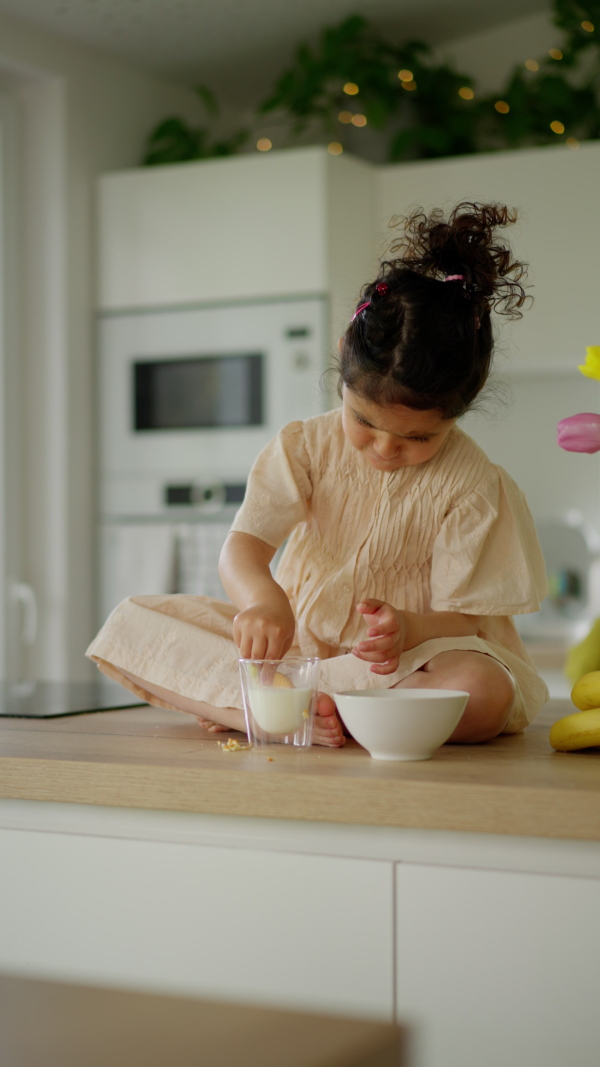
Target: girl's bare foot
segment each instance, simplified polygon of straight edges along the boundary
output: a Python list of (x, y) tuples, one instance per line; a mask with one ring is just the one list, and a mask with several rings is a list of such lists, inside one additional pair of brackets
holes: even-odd
[(335, 704), (331, 696), (324, 693), (318, 693), (317, 706), (313, 729), (313, 744), (329, 747), (340, 747), (346, 743), (341, 723), (338, 717)]
[[(125, 675), (143, 689), (149, 696), (153, 695), (185, 712), (192, 714), (203, 728), (212, 733), (225, 732), (233, 730), (245, 733), (245, 719), (243, 711), (237, 708), (216, 708), (204, 702), (195, 701), (147, 682), (123, 670)], [(337, 715), (334, 700), (326, 694), (319, 692), (313, 730), (313, 744), (330, 747), (340, 747), (346, 742), (340, 721)], [(220, 723), (211, 716), (217, 713)]]
[[(337, 715), (335, 704), (332, 698), (326, 694), (320, 693), (317, 699), (317, 707), (313, 727), (313, 744), (328, 747), (340, 747), (345, 743), (345, 739), (340, 721)], [(211, 733), (231, 731), (232, 727), (217, 723), (213, 720), (198, 716), (199, 725)], [(234, 728), (244, 731), (244, 726), (242, 722)], [(227, 709), (228, 713), (232, 713), (235, 709)], [(237, 713), (242, 716), (241, 712)]]

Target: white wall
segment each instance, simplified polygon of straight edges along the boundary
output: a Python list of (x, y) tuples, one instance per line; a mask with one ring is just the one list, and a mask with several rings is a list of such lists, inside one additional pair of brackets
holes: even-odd
[(550, 48), (559, 44), (562, 34), (552, 23), (549, 14), (535, 14), (499, 26), (470, 34), (449, 42), (437, 52), (450, 58), (461, 72), (473, 76), (479, 89), (486, 93), (500, 88), (515, 64), (522, 63), (528, 58), (541, 59)]
[(22, 579), (34, 585), (40, 605), (41, 637), (33, 651), (29, 670), (39, 677), (88, 677), (89, 666), (82, 655), (93, 630), (93, 536), (94, 478), (93, 380), (92, 376), (95, 242), (93, 227), (93, 200), (98, 172), (138, 165), (146, 135), (158, 121), (173, 112), (196, 121), (202, 114), (194, 94), (97, 52), (0, 15), (0, 79), (17, 100), (22, 132), (22, 170), (21, 192), (23, 261), (21, 265), (23, 398), (22, 424), (25, 466), (28, 476), (23, 497)]

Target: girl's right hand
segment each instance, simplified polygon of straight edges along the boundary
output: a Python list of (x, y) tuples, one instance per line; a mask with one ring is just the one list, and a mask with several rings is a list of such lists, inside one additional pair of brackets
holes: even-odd
[(295, 618), (286, 596), (267, 603), (259, 603), (251, 605), (237, 614), (233, 622), (233, 636), (241, 658), (261, 660), (268, 659), (281, 659), (292, 645), (295, 632)]

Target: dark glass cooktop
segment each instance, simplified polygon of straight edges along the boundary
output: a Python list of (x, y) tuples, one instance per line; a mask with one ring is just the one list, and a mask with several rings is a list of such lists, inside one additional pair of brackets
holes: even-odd
[(65, 682), (51, 681), (29, 682), (0, 682), (0, 716), (31, 718), (47, 718), (112, 710), (143, 705), (143, 702), (117, 683), (108, 679), (86, 682)]

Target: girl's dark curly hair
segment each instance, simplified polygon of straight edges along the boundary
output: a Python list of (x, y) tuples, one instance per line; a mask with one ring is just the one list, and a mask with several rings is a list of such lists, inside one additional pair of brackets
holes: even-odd
[[(444, 418), (458, 417), (466, 412), (488, 379), (493, 353), (492, 310), (513, 319), (521, 317), (521, 309), (528, 298), (522, 283), (526, 276), (526, 265), (513, 260), (509, 247), (496, 236), (496, 229), (516, 222), (517, 213), (504, 205), (460, 202), (447, 217), (438, 208), (427, 215), (421, 208), (400, 221), (403, 234), (390, 245), (391, 258), (382, 262), (378, 277), (364, 287), (358, 306), (369, 303), (355, 315), (341, 341), (339, 362), (340, 382), (367, 399), (382, 404), (401, 404), (421, 410), (440, 409)], [(453, 274), (462, 278), (444, 281)]]

